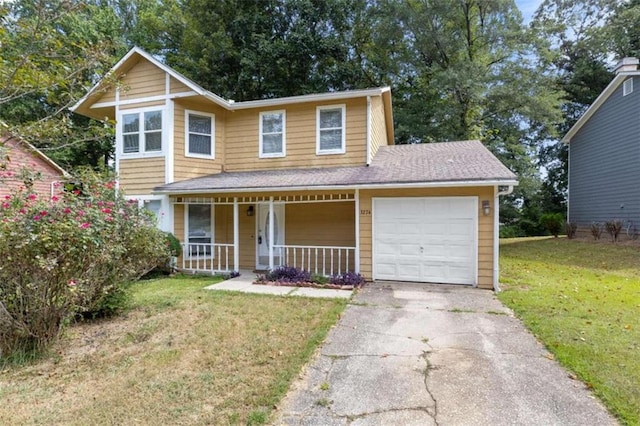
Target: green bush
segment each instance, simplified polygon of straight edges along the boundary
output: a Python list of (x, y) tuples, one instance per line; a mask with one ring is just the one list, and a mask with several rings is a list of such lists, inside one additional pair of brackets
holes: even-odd
[(55, 197), (45, 198), (25, 190), (19, 190), (0, 201), (0, 281), (0, 357), (15, 351), (41, 349), (57, 337), (63, 324), (74, 315), (94, 316), (110, 314), (120, 309), (126, 301), (126, 285), (160, 264), (165, 263), (169, 255), (164, 234), (157, 229), (149, 212), (139, 209), (135, 200), (125, 200), (115, 189), (115, 183), (85, 171), (79, 178), (82, 190), (75, 189), (71, 192), (59, 191)]
[(178, 238), (168, 231), (165, 235), (167, 245), (171, 256), (176, 257), (181, 256), (182, 252), (182, 246)]
[(564, 224), (564, 218), (562, 214), (558, 213), (547, 213), (540, 216), (540, 223), (549, 233), (555, 237), (558, 237), (563, 228)]

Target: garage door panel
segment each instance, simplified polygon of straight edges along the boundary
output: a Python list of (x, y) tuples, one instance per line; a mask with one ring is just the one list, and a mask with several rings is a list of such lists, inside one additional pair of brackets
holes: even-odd
[(477, 269), (477, 199), (473, 197), (415, 197), (417, 198), (374, 199), (373, 208), (374, 278), (411, 281), (470, 284), (475, 284)]

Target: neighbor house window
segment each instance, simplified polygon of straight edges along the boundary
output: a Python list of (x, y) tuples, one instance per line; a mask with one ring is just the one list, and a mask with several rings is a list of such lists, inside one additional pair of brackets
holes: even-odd
[(185, 126), (186, 132), (185, 136), (186, 152), (187, 156), (214, 158), (215, 154), (214, 142), (215, 134), (215, 116), (212, 114), (189, 111), (185, 111)]
[(285, 135), (286, 121), (285, 111), (270, 111), (268, 112), (261, 112), (259, 116), (259, 132), (260, 136), (259, 143), (259, 158), (280, 157), (286, 156), (286, 139)]
[(345, 153), (346, 149), (345, 134), (345, 105), (334, 105), (332, 106), (322, 106), (317, 108), (317, 154), (340, 154)]
[(623, 96), (626, 96), (632, 93), (633, 91), (633, 78), (628, 78), (630, 79), (625, 80), (623, 84)]
[(187, 241), (189, 245), (188, 254), (193, 256), (202, 255), (209, 255), (213, 253), (212, 249), (213, 233), (212, 206), (203, 204), (189, 204), (187, 207)]
[(151, 111), (144, 111), (122, 114), (122, 126), (123, 154), (140, 154), (158, 152), (162, 151), (162, 110), (153, 110)]

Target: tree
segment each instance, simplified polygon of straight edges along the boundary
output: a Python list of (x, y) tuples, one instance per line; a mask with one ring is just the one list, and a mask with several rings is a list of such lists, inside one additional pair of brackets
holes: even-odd
[(88, 164), (95, 166), (108, 160), (112, 150), (112, 129), (93, 121), (71, 114), (68, 109), (94, 84), (97, 77), (104, 75), (124, 46), (120, 38), (120, 25), (111, 7), (102, 7), (79, 0), (18, 0), (0, 5), (0, 120), (8, 126), (7, 130), (28, 140), (65, 166)]

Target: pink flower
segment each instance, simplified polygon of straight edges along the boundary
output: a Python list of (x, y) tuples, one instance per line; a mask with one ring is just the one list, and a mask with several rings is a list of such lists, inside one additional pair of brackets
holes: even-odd
[(5, 195), (5, 200), (7, 200), (11, 199), (11, 196), (9, 195)]
[(25, 208), (21, 208), (19, 211), (19, 213), (24, 214), (26, 213), (26, 209)]
[(108, 216), (104, 219), (109, 222), (113, 221), (113, 217), (109, 216)]
[(33, 220), (38, 221), (36, 220), (40, 220), (41, 216), (37, 215), (36, 214), (33, 218)]
[(51, 197), (51, 200), (55, 202), (59, 200), (59, 197), (54, 195), (54, 196)]
[(41, 211), (40, 214), (41, 217), (43, 217), (47, 215), (48, 213), (48, 211)]
[(71, 212), (71, 209), (67, 207), (67, 209), (66, 207), (63, 211), (63, 213), (68, 214)]
[(77, 282), (74, 280), (69, 280), (68, 285), (69, 287), (73, 287), (77, 285)]
[(78, 216), (83, 216), (84, 214), (85, 213), (81, 210), (80, 210), (77, 212)]
[(4, 208), (9, 208), (10, 205), (8, 204), (10, 203), (4, 202), (2, 204), (3, 209)]
[(36, 200), (37, 196), (34, 194), (30, 194), (28, 197), (29, 200)]
[(100, 210), (104, 213), (111, 213), (111, 209), (107, 208), (104, 208)]
[(82, 229), (86, 229), (90, 227), (90, 225), (88, 222), (84, 222), (78, 226)]

